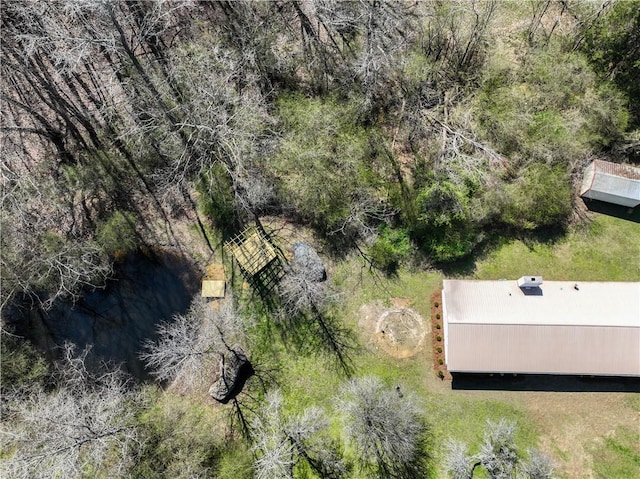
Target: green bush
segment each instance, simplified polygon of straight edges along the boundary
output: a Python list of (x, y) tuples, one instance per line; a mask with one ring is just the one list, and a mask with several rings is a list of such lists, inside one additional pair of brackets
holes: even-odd
[(0, 392), (5, 392), (25, 386), (43, 384), (48, 374), (48, 367), (47, 363), (40, 353), (25, 339), (14, 336), (2, 331), (0, 335), (2, 358), (0, 362), (0, 369), (2, 378)]
[(436, 325), (436, 329), (440, 330), (441, 328), (441, 327), (440, 323), (437, 323)]
[(442, 338), (439, 334), (437, 337), (436, 335), (436, 339), (438, 342), (442, 341)]
[(468, 217), (469, 200), (466, 195), (466, 191), (461, 187), (445, 179), (435, 179), (420, 191), (416, 200), (420, 214), (420, 220), (427, 224), (437, 227), (444, 227), (449, 226), (457, 221), (465, 221)]
[(221, 164), (218, 163), (213, 166), (208, 174), (201, 177), (197, 184), (198, 198), (198, 205), (202, 210), (205, 216), (211, 220), (214, 226), (220, 230), (225, 237), (231, 234), (236, 223), (236, 214), (234, 206), (234, 201), (232, 180)]
[(422, 248), (434, 261), (443, 263), (452, 262), (463, 258), (469, 255), (480, 240), (480, 236), (476, 226), (470, 221), (456, 221), (454, 224), (433, 230), (426, 237), (422, 243)]
[(444, 379), (444, 372), (441, 370), (438, 371), (438, 376), (440, 379)]
[(217, 474), (215, 477), (219, 479), (251, 479), (254, 477), (253, 472), (253, 458), (245, 443), (237, 440), (225, 446), (216, 469)]
[(519, 179), (505, 186), (506, 202), (501, 217), (502, 221), (519, 229), (530, 230), (557, 225), (563, 223), (571, 212), (572, 204), (572, 193), (570, 179), (562, 166), (551, 167), (543, 164), (535, 163), (524, 170)]
[(107, 254), (112, 255), (119, 253), (126, 253), (134, 251), (139, 245), (139, 240), (136, 231), (136, 217), (132, 214), (127, 212), (115, 211), (108, 220), (102, 223), (98, 224), (97, 229), (96, 240)]
[(434, 302), (434, 306), (437, 308), (439, 306), (439, 302), (435, 301), (437, 302)]
[(440, 313), (436, 313), (436, 319), (440, 319), (441, 317)]
[(412, 247), (406, 230), (400, 229), (393, 229), (384, 224), (379, 230), (378, 236), (373, 244), (368, 249), (368, 254), (373, 266), (390, 274), (395, 273), (400, 263), (410, 255), (412, 251)]
[(443, 365), (444, 362), (443, 359), (440, 358), (438, 361), (439, 366), (440, 365)]
[(627, 0), (622, 2), (615, 2), (609, 10), (594, 21), (587, 23), (582, 49), (587, 55), (590, 62), (603, 77), (612, 78), (616, 85), (627, 94), (632, 112), (634, 116), (633, 121), (635, 125), (640, 124), (640, 60), (640, 0)]
[(357, 108), (354, 102), (344, 103), (335, 98), (309, 99), (297, 94), (281, 98), (278, 103), (278, 113), (281, 121), (282, 139), (272, 162), (275, 176), (279, 179), (278, 194), (283, 205), (326, 235), (341, 234), (347, 237), (358, 237), (361, 233), (359, 224), (369, 222), (369, 215), (376, 213), (371, 208), (382, 207), (378, 188), (385, 184), (377, 171), (377, 148), (372, 138), (373, 132), (359, 124)]
[(443, 351), (441, 347), (437, 347), (436, 350), (438, 353), (442, 353), (442, 351)]
[(472, 191), (465, 185), (458, 185), (446, 179), (432, 179), (430, 183), (419, 191), (416, 198), (417, 222), (413, 230), (414, 239), (432, 259), (438, 262), (448, 262), (457, 260), (470, 254), (479, 240), (478, 224), (474, 222), (471, 216), (469, 195)]
[(487, 138), (497, 150), (518, 165), (523, 165), (533, 161), (568, 164), (575, 158), (581, 157), (607, 146), (621, 136), (627, 127), (628, 117), (624, 99), (620, 92), (599, 80), (583, 54), (563, 52), (556, 44), (545, 49), (531, 50), (520, 63), (490, 65), (485, 71), (481, 87), (474, 104), (479, 122), (478, 133)]

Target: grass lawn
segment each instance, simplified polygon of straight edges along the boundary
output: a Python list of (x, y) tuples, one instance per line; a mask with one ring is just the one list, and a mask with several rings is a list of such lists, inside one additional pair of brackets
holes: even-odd
[[(488, 398), (484, 395), (459, 393), (451, 391), (450, 382), (438, 380), (433, 370), (431, 358), (430, 341), (425, 341), (425, 349), (415, 357), (406, 359), (394, 359), (383, 352), (366, 349), (355, 358), (359, 375), (375, 374), (383, 378), (389, 386), (400, 385), (406, 391), (412, 391), (417, 395), (431, 429), (436, 446), (433, 452), (436, 477), (446, 477), (442, 468), (443, 446), (447, 437), (467, 442), (471, 453), (476, 452), (483, 438), (483, 433), (487, 420), (497, 421), (503, 417), (516, 422), (518, 429), (518, 445), (523, 449), (537, 445), (537, 426), (527, 413), (526, 406), (512, 399)], [(377, 301), (389, 306), (391, 298), (409, 298), (411, 306), (428, 322), (430, 311), (429, 299), (432, 293), (441, 287), (443, 276), (440, 272), (415, 272), (402, 270), (396, 278), (373, 277), (368, 274), (360, 274), (359, 263), (355, 260), (340, 266), (340, 270), (336, 272), (336, 280), (342, 289), (350, 292), (345, 303), (345, 319), (351, 327), (358, 329), (359, 308), (364, 304)], [(371, 333), (359, 331), (360, 338)]]
[[(431, 294), (441, 287), (444, 276), (440, 271), (401, 270), (395, 278), (372, 274), (359, 257), (352, 257), (331, 267), (329, 275), (342, 299), (335, 312), (340, 323), (352, 331), (356, 346), (350, 353), (355, 376), (375, 374), (391, 387), (399, 385), (405, 393), (414, 394), (424, 411), (434, 439), (433, 462), (436, 477), (446, 477), (443, 469), (444, 445), (448, 437), (468, 443), (470, 453), (475, 453), (480, 445), (487, 420), (511, 419), (518, 425), (517, 445), (522, 451), (535, 446), (553, 457), (561, 478), (604, 477), (626, 477), (637, 465), (639, 452), (631, 418), (638, 415), (638, 401), (629, 393), (573, 393), (534, 391), (475, 391), (451, 390), (451, 382), (439, 380), (434, 374), (429, 341), (425, 341), (423, 350), (413, 358), (398, 359), (373, 346), (370, 340), (374, 331), (364, 331), (361, 321), (361, 306), (375, 304), (385, 308), (402, 298), (428, 322)], [(621, 281), (640, 280), (640, 224), (596, 213), (594, 220), (589, 226), (572, 231), (556, 242), (536, 242), (508, 241), (477, 259), (464, 277), (475, 279), (517, 278), (526, 274), (535, 274), (551, 280), (582, 280)], [(255, 356), (260, 350), (266, 365), (274, 368), (275, 386), (283, 391), (285, 411), (290, 414), (298, 413), (308, 406), (321, 406), (331, 418), (330, 430), (335, 438), (340, 435), (340, 425), (334, 403), (347, 376), (329, 352), (318, 353), (316, 348), (306, 346), (305, 332), (295, 340), (283, 340), (278, 332), (272, 330), (253, 351)]]
[[(529, 447), (539, 447), (554, 457), (561, 477), (622, 477), (638, 461), (638, 447), (624, 418), (634, 417), (634, 410), (627, 398), (634, 395), (621, 393), (587, 393), (452, 391), (449, 383), (440, 381), (433, 374), (429, 350), (415, 358), (398, 360), (379, 352), (364, 349), (355, 358), (358, 374), (378, 374), (390, 385), (400, 384), (419, 396), (437, 442), (435, 457), (439, 475), (445, 477), (441, 469), (443, 438), (450, 437), (467, 442), (472, 453), (481, 442), (483, 429), (487, 421), (507, 417), (518, 424), (518, 446), (523, 450)], [(473, 270), (465, 276), (472, 279), (514, 279), (527, 274), (536, 274), (550, 280), (612, 281), (640, 281), (640, 223), (595, 213), (590, 225), (572, 230), (564, 237), (553, 242), (524, 242), (516, 240), (504, 243), (475, 261)], [(348, 291), (344, 307), (344, 320), (351, 327), (358, 330), (358, 312), (361, 305), (377, 301), (388, 305), (391, 298), (410, 298), (412, 308), (428, 319), (430, 294), (441, 286), (443, 274), (437, 271), (431, 273), (403, 271), (396, 278), (372, 277), (357, 260), (341, 264), (333, 277), (342, 291)], [(613, 475), (601, 474), (602, 470), (610, 470)], [(322, 386), (316, 393), (318, 398), (322, 397)], [(335, 377), (326, 380), (336, 386)], [(582, 401), (582, 407), (575, 408), (576, 401)], [(614, 463), (621, 465), (612, 469)]]
[(637, 426), (635, 429), (632, 422), (631, 427), (618, 426), (613, 434), (605, 437), (593, 448), (594, 471), (597, 478), (608, 479), (626, 479), (638, 476), (640, 469), (640, 449)]
[(604, 215), (596, 214), (592, 223), (585, 227), (572, 231), (565, 237), (553, 243), (533, 242), (526, 244), (521, 241), (507, 242), (476, 262), (473, 279), (516, 279), (524, 275), (541, 275), (548, 280), (615, 281), (640, 281), (640, 223)]

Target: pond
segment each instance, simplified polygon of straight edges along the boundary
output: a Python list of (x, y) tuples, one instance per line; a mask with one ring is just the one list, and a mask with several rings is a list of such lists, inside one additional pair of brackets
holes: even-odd
[(185, 313), (194, 295), (198, 293), (200, 276), (192, 261), (182, 255), (160, 250), (133, 253), (115, 264), (115, 278), (110, 280), (105, 288), (87, 292), (74, 304), (58, 300), (48, 312), (36, 307), (14, 319), (17, 333), (26, 337), (47, 354), (48, 358), (55, 358), (60, 347), (66, 340), (74, 343), (81, 349), (92, 344), (89, 361), (93, 364), (103, 361), (109, 361), (121, 365), (123, 370), (142, 380), (149, 379), (149, 374), (138, 356), (145, 339), (156, 340), (156, 327), (160, 322), (169, 320), (176, 314)]

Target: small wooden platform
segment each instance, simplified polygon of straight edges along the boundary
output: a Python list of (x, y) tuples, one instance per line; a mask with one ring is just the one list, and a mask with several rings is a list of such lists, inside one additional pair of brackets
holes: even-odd
[(202, 297), (209, 298), (223, 298), (225, 294), (226, 279), (224, 269), (224, 265), (220, 264), (211, 264), (206, 267), (206, 275), (202, 282)]

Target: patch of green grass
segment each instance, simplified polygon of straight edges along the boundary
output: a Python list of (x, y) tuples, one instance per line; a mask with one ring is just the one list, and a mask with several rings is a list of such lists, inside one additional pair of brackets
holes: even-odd
[(588, 228), (572, 231), (563, 239), (553, 243), (532, 242), (528, 244), (518, 240), (505, 243), (476, 263), (475, 279), (514, 279), (527, 274), (538, 274), (550, 280), (617, 281), (640, 281), (640, 244), (637, 240), (640, 236), (640, 224), (622, 219), (598, 214)]
[[(434, 374), (429, 356), (423, 353), (409, 359), (395, 359), (382, 352), (374, 352), (362, 347), (353, 358), (356, 376), (377, 375), (390, 387), (400, 385), (404, 393), (414, 393), (423, 410), (434, 440), (434, 455), (435, 470), (442, 475), (443, 446), (446, 439), (450, 437), (468, 443), (470, 450), (475, 452), (482, 441), (487, 420), (497, 421), (503, 417), (515, 422), (517, 426), (517, 444), (522, 451), (537, 444), (537, 432), (535, 424), (528, 416), (524, 407), (516, 402), (497, 400), (487, 400), (485, 396), (471, 397), (446, 389), (440, 392), (431, 391), (429, 377)], [(361, 265), (358, 259), (352, 259), (340, 265), (333, 276), (341, 290), (350, 292), (345, 297), (343, 322), (356, 331), (358, 327), (359, 310), (362, 305), (377, 301), (389, 306), (389, 298), (407, 298), (411, 300), (411, 307), (420, 313), (427, 322), (429, 319), (431, 294), (441, 287), (443, 275), (438, 272), (415, 272), (401, 269), (395, 278), (371, 275), (366, 267)], [(297, 357), (298, 367), (291, 366), (295, 377), (288, 377), (283, 383), (293, 381), (290, 387), (294, 403), (304, 405), (311, 403), (330, 406), (331, 402), (326, 399), (328, 391), (332, 391), (331, 400), (339, 391), (339, 386), (345, 378), (338, 378), (327, 373), (325, 367)]]
[(630, 408), (634, 411), (640, 413), (640, 395), (634, 394), (629, 394), (626, 399), (626, 401)]
[(285, 376), (282, 380), (282, 389), (290, 409), (300, 412), (305, 408), (311, 406), (325, 407), (328, 411), (332, 408), (333, 395), (337, 394), (341, 382), (345, 379), (343, 375), (328, 367), (326, 361), (321, 360), (316, 356), (299, 356), (294, 359), (290, 358), (287, 362), (288, 366), (284, 372)]
[[(373, 273), (359, 257), (352, 257), (336, 265), (329, 277), (342, 295), (342, 302), (337, 310), (339, 322), (352, 331), (360, 343), (351, 353), (355, 376), (378, 375), (390, 388), (399, 384), (404, 392), (415, 394), (433, 435), (435, 469), (441, 474), (445, 440), (450, 437), (467, 443), (472, 454), (481, 444), (487, 420), (496, 421), (503, 417), (517, 424), (517, 446), (522, 451), (537, 445), (538, 432), (536, 424), (528, 414), (524, 405), (515, 398), (504, 399), (485, 394), (469, 395), (443, 387), (434, 375), (429, 355), (423, 354), (407, 359), (395, 359), (382, 352), (367, 349), (363, 343), (368, 332), (359, 331), (360, 307), (377, 301), (390, 307), (392, 298), (407, 298), (412, 306), (427, 322), (430, 314), (430, 295), (442, 285), (443, 274), (437, 271), (427, 272), (402, 269), (393, 277)], [(635, 240), (640, 234), (640, 224), (609, 216), (595, 214), (595, 219), (589, 226), (574, 230), (555, 242), (533, 242), (511, 241), (500, 246), (476, 262), (473, 277), (480, 279), (515, 278), (534, 272), (553, 280), (640, 280), (640, 248)], [(277, 385), (283, 390), (287, 414), (299, 413), (311, 405), (323, 407), (331, 418), (330, 436), (340, 438), (341, 431), (334, 400), (347, 376), (341, 372), (327, 352), (319, 353), (304, 347), (304, 340), (294, 344), (274, 333), (264, 341), (263, 347), (271, 351), (269, 362), (278, 366)], [(614, 475), (600, 477), (622, 477), (636, 461), (637, 454), (630, 446), (629, 431), (622, 431), (605, 441), (604, 445), (593, 453), (598, 471), (612, 470)], [(612, 465), (619, 457), (620, 467)]]
[(388, 278), (379, 273), (371, 273), (370, 269), (358, 258), (354, 258), (341, 264), (335, 274), (335, 282), (341, 291), (349, 292), (345, 297), (346, 321), (350, 324), (356, 324), (358, 311), (361, 306), (378, 300), (389, 306), (390, 298), (406, 298), (410, 300), (410, 307), (414, 309), (427, 319), (430, 311), (430, 297), (433, 292), (442, 286), (443, 275), (438, 272), (413, 271), (401, 269), (396, 276)]
[(566, 462), (567, 461), (569, 460), (569, 456), (568, 452), (563, 450), (555, 443), (554, 442), (551, 446), (553, 453), (553, 455), (557, 458), (559, 458)]
[(426, 416), (432, 425), (432, 430), (440, 447), (436, 452), (436, 456), (442, 460), (444, 442), (449, 438), (464, 442), (468, 445), (470, 453), (475, 453), (478, 449), (482, 442), (487, 420), (496, 422), (503, 418), (515, 422), (517, 428), (516, 440), (519, 450), (524, 451), (528, 448), (536, 446), (537, 438), (537, 430), (535, 424), (528, 416), (523, 406), (514, 402), (494, 400), (479, 397), (474, 398), (448, 393), (442, 394), (428, 394), (424, 405)]
[(605, 437), (603, 443), (592, 452), (593, 457), (594, 471), (597, 478), (608, 479), (625, 479), (637, 477), (640, 466), (640, 444), (638, 440), (638, 431), (631, 428), (619, 427), (612, 436)]
[(239, 441), (235, 441), (232, 447), (228, 447), (223, 450), (219, 461), (216, 468), (217, 475), (216, 478), (221, 479), (249, 479), (254, 477), (253, 470), (252, 456), (248, 448), (246, 443)]

